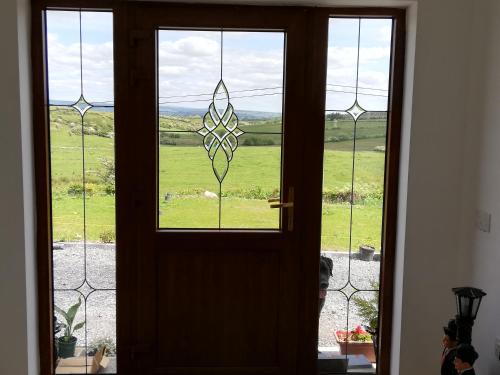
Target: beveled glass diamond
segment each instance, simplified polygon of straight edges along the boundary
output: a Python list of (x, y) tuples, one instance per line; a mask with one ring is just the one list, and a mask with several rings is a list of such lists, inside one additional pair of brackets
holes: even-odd
[(347, 283), (345, 287), (340, 290), (342, 292), (349, 298), (350, 298), (352, 294), (356, 291), (357, 291), (357, 289), (353, 287), (351, 283), (349, 283), (351, 282)]
[(86, 298), (87, 298), (89, 294), (93, 292), (95, 289), (89, 285), (87, 281), (83, 281), (85, 282), (76, 290), (78, 291)]
[(85, 98), (81, 95), (78, 101), (74, 104), (71, 106), (74, 108), (83, 116), (87, 110), (91, 109), (93, 106), (85, 100)]
[(366, 112), (367, 111), (363, 109), (356, 100), (352, 107), (347, 110), (346, 112), (350, 114), (353, 118), (356, 121), (362, 114)]

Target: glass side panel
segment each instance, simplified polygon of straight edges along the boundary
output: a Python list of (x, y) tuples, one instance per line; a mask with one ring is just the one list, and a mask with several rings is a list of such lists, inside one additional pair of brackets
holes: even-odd
[(329, 29), (327, 84), (325, 123), (323, 198), (320, 282), (320, 303), (325, 305), (320, 315), (319, 334), (319, 359), (336, 358), (336, 361), (318, 361), (321, 371), (332, 373), (345, 373), (353, 370), (354, 363), (365, 372), (376, 373), (376, 361), (373, 342), (376, 338), (378, 319), (378, 298), (382, 244), (382, 232), (387, 122), (387, 104), (393, 19), (359, 18), (330, 18)]
[(369, 20), (363, 20), (360, 25), (359, 56), (358, 101), (361, 107), (368, 111), (387, 111), (389, 79), (391, 47), (392, 27), (392, 20), (388, 19), (371, 19)]
[(93, 357), (97, 350), (106, 350), (111, 364), (108, 370), (114, 374), (116, 350), (115, 208), (114, 117), (113, 67), (113, 16), (111, 12), (46, 11), (46, 32), (49, 99), (51, 189), (52, 193), (53, 285), (56, 352), (59, 358), (56, 373), (85, 373), (91, 371), (82, 364), (77, 370), (66, 369), (64, 358), (77, 357), (85, 362), (85, 357)]
[(160, 29), (158, 33), (158, 130), (159, 164), (158, 179), (159, 209), (158, 218), (159, 228), (208, 229), (280, 229), (280, 209), (270, 209), (267, 199), (281, 196), (281, 157), (284, 55), (285, 36), (283, 32), (171, 30)]

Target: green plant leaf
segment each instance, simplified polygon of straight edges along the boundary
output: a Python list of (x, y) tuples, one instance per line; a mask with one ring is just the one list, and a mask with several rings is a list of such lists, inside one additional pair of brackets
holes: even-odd
[(82, 328), (83, 328), (83, 327), (85, 324), (84, 320), (83, 322), (81, 322), (75, 325), (73, 329), (73, 333), (74, 332)]
[(367, 299), (357, 296), (353, 297), (352, 301), (358, 310), (358, 314), (363, 318), (365, 323), (373, 330), (377, 330), (378, 322), (378, 282), (372, 282), (371, 284), (373, 288), (377, 291), (371, 298)]
[(81, 297), (79, 297), (78, 301), (79, 302), (69, 308), (67, 312), (68, 319), (68, 325), (71, 326), (73, 325), (73, 322), (77, 312), (81, 304)]
[(54, 310), (58, 313), (63, 316), (63, 317), (66, 321), (67, 323), (68, 321), (68, 316), (65, 311), (58, 307), (59, 306), (54, 305)]

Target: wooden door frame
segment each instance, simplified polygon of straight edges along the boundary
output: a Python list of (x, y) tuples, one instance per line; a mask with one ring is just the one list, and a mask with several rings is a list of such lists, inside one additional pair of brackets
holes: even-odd
[[(177, 253), (177, 249), (198, 254), (197, 249), (204, 246), (218, 254), (229, 251), (239, 241), (242, 248), (246, 248), (252, 243), (267, 241), (272, 250), (286, 242), (289, 250), (296, 249), (297, 231), (289, 232), (285, 227), (281, 230), (225, 230), (157, 229), (157, 206), (158, 200), (156, 180), (158, 172), (157, 158), (153, 158), (158, 130), (149, 126), (157, 124), (156, 71), (156, 31), (160, 28), (186, 28), (215, 29), (219, 28), (245, 30), (287, 30), (288, 35), (286, 67), (288, 71), (300, 72), (303, 53), (306, 39), (300, 32), (304, 17), (302, 8), (287, 8), (265, 7), (265, 15), (262, 7), (239, 6), (142, 3), (130, 5), (130, 9), (139, 19), (130, 22), (134, 33), (140, 38), (133, 43), (135, 47), (130, 69), (137, 72), (139, 79), (132, 95), (135, 105), (142, 110), (130, 112), (129, 117), (136, 125), (141, 122), (150, 127), (137, 138), (131, 133), (127, 135), (128, 139), (137, 143), (143, 157), (135, 169), (143, 173), (130, 181), (140, 181), (143, 200), (135, 214), (129, 212), (128, 216), (144, 218), (139, 228), (127, 228), (128, 233), (139, 230), (141, 254), (134, 262), (139, 267), (137, 276), (144, 301), (157, 301), (141, 305), (134, 313), (139, 326), (134, 328), (139, 341), (126, 343), (130, 347), (142, 346), (138, 361), (155, 366), (155, 358), (151, 356), (148, 343), (157, 338), (153, 320), (145, 318), (156, 316), (159, 290), (155, 280), (155, 261), (160, 255), (159, 244), (163, 241), (162, 255)], [(283, 180), (294, 180), (296, 198), (300, 193), (300, 168), (295, 168), (287, 159), (301, 159), (294, 153), (287, 151), (289, 141), (295, 142), (299, 137), (298, 131), (303, 115), (299, 110), (299, 93), (303, 92), (303, 74), (291, 74), (285, 71), (286, 91), (294, 94), (287, 96), (284, 112), (285, 122), (284, 126), (285, 138), (282, 146)], [(288, 272), (280, 272), (283, 293), (278, 295), (282, 311), (295, 310), (293, 287), (287, 292), (283, 286), (285, 278), (295, 279), (295, 265), (287, 261), (294, 253), (284, 251), (280, 259)], [(277, 334), (282, 341), (279, 350), (286, 345), (296, 347), (292, 343), (297, 339), (294, 328), (298, 324), (284, 313), (280, 318)], [(280, 350), (277, 354), (279, 366), (296, 362), (291, 351)], [(161, 370), (170, 373), (183, 373), (187, 369), (174, 367), (166, 367)], [(202, 373), (215, 371), (206, 366), (190, 370)], [(300, 213), (301, 205), (296, 199), (294, 211)], [(270, 367), (265, 371), (277, 371), (278, 367)], [(200, 18), (204, 14), (214, 14), (209, 18)], [(281, 219), (285, 223), (287, 219), (285, 212)], [(132, 363), (122, 366), (127, 369), (132, 367)], [(125, 355), (125, 362), (130, 357)], [(282, 192), (286, 198), (287, 192)]]
[[(304, 160), (310, 167), (311, 175), (322, 176), (323, 168), (325, 93), (312, 88), (326, 86), (328, 31), (328, 21), (330, 17), (344, 17), (391, 18), (395, 21), (392, 38), (388, 109), (383, 211), (382, 242), (383, 256), (381, 261), (379, 303), (379, 335), (377, 375), (390, 375), (393, 311), (394, 275), (395, 266), (400, 147), (402, 123), (402, 114), (406, 25), (406, 10), (402, 8), (368, 7), (358, 8), (354, 7), (340, 8), (317, 8), (309, 21), (309, 33), (316, 36), (315, 42), (310, 44), (308, 54), (314, 57), (308, 61), (307, 75), (310, 79), (310, 92), (315, 94), (309, 97), (309, 107), (312, 111), (313, 123), (321, 122), (322, 126), (314, 130), (316, 136), (312, 136), (312, 132), (305, 132), (306, 149), (320, 149), (321, 153), (307, 153)], [(304, 354), (299, 360), (297, 365), (299, 373), (312, 374), (317, 370), (317, 344), (319, 323), (317, 309), (311, 310), (309, 306), (316, 305), (319, 291), (318, 282), (319, 264), (321, 244), (322, 206), (322, 177), (311, 180), (309, 193), (311, 197), (307, 208), (311, 211), (310, 217), (314, 218), (307, 226), (304, 235), (301, 265), (302, 284), (307, 286), (301, 289), (303, 294), (298, 298), (302, 303), (300, 310), (300, 320), (304, 323), (300, 332), (299, 351)]]
[[(324, 86), (326, 82), (326, 48), (325, 17), (336, 15), (374, 17), (392, 17), (396, 22), (393, 38), (393, 49), (391, 68), (390, 92), (386, 162), (383, 234), (384, 261), (381, 265), (380, 308), (380, 347), (378, 374), (387, 375), (390, 371), (394, 269), (396, 237), (399, 158), (401, 130), (405, 45), (405, 10), (390, 8), (316, 8), (309, 20), (308, 33), (322, 35), (310, 44), (309, 53), (319, 64), (312, 65), (310, 59), (305, 72), (310, 78), (310, 89), (314, 94), (309, 97), (307, 107), (314, 109), (310, 118), (316, 123), (324, 118), (324, 93), (311, 88)], [(38, 306), (40, 370), (42, 374), (51, 374), (53, 369), (52, 352), (53, 339), (52, 280), (52, 239), (50, 167), (49, 121), (48, 113), (46, 52), (44, 26), (41, 14), (44, 9), (53, 8), (96, 10), (112, 10), (115, 16), (114, 33), (128, 28), (123, 21), (127, 12), (127, 3), (119, 0), (32, 0), (32, 28), (31, 37), (34, 145), (37, 216), (37, 254)], [(317, 281), (320, 246), (321, 210), (321, 181), (317, 178), (310, 186), (311, 200), (306, 208), (314, 219), (307, 225), (302, 238), (304, 251), (301, 263), (303, 276), (300, 294), (300, 321), (304, 323), (299, 334), (299, 352), (303, 354), (298, 359), (297, 367), (299, 373), (312, 373), (316, 372), (317, 308), (318, 285)], [(127, 106), (126, 92), (128, 84), (127, 56), (124, 52), (128, 43), (127, 38), (118, 38), (115, 45), (114, 60), (120, 62), (120, 66), (115, 65), (115, 80), (116, 106)], [(117, 254), (117, 262), (126, 266), (133, 261), (125, 250), (134, 246), (124, 237), (119, 242), (120, 250)], [(316, 137), (304, 136), (305, 148), (323, 147), (324, 128), (318, 127)], [(316, 176), (322, 174), (322, 155), (316, 154), (303, 156), (313, 169), (311, 173)], [(117, 289), (134, 291), (131, 281), (135, 275), (123, 275), (117, 266)], [(121, 311), (117, 319), (126, 321), (131, 314), (121, 292), (117, 291), (117, 309)], [(137, 193), (128, 187), (122, 187), (121, 192), (117, 192), (116, 200), (129, 199)], [(115, 122), (126, 126), (130, 124), (128, 119), (117, 111)], [(118, 342), (122, 356), (130, 349)], [(127, 340), (127, 329), (118, 335), (119, 340)], [(117, 204), (116, 215), (118, 226), (122, 212)], [(116, 154), (127, 152), (116, 145)], [(236, 6), (244, 10), (247, 6)], [(117, 173), (117, 184), (121, 179)]]

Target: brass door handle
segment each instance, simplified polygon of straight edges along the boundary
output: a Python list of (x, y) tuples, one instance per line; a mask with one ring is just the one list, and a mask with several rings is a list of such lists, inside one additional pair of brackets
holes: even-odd
[(288, 209), (288, 231), (293, 231), (294, 208), (294, 188), (290, 186), (288, 196), (288, 202), (282, 202), (281, 203), (280, 198), (271, 198), (267, 200), (270, 204), (270, 208), (284, 208)]
[(280, 202), (280, 197), (272, 197), (274, 198), (269, 198), (268, 201), (268, 203), (279, 202)]
[(285, 202), (281, 203), (276, 203), (270, 204), (270, 208), (291, 208), (295, 205), (294, 204), (293, 202)]

